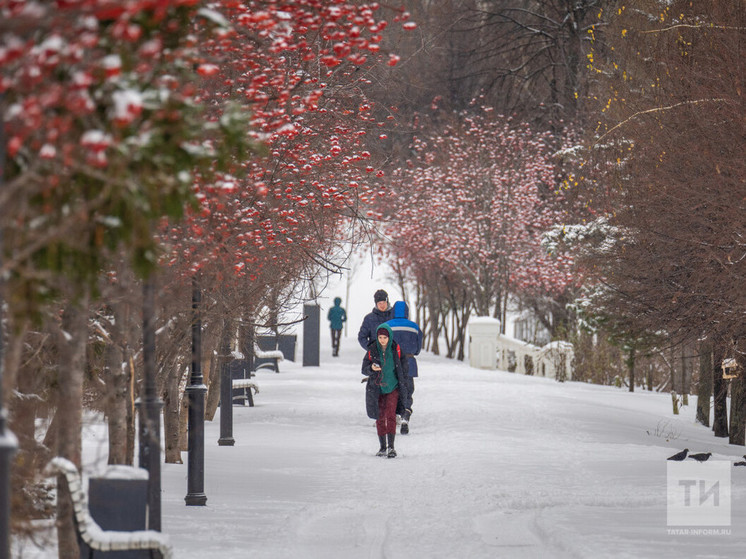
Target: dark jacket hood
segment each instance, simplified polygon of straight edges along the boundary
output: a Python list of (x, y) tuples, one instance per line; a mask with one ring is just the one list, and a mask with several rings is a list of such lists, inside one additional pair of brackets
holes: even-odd
[(334, 300), (334, 306), (340, 306), (342, 301), (340, 297), (336, 297)]
[(409, 312), (407, 303), (403, 301), (396, 301), (393, 307), (393, 314), (394, 318), (403, 318), (408, 319)]

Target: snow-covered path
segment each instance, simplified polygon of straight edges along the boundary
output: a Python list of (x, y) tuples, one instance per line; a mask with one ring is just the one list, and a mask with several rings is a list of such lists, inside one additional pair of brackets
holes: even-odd
[(205, 507), (185, 507), (186, 465), (163, 465), (163, 531), (169, 534), (179, 559), (239, 558), (340, 558), (649, 557), (742, 556), (746, 541), (746, 469), (732, 467), (732, 523), (729, 534), (670, 535), (666, 523), (666, 457), (687, 446), (693, 452), (713, 451), (713, 459), (736, 461), (746, 450), (713, 437), (708, 429), (693, 423), (694, 404), (673, 418), (669, 394), (629, 393), (617, 389), (472, 369), (468, 365), (432, 355), (422, 355), (410, 436), (397, 436), (398, 459), (375, 458), (378, 443), (373, 422), (365, 416), (360, 371), (361, 351), (352, 337), (343, 339), (341, 357), (333, 359), (324, 347), (321, 366), (304, 368), (299, 363), (283, 362), (280, 373), (260, 372), (256, 407), (234, 407), (234, 447), (218, 447), (219, 418), (206, 424)]

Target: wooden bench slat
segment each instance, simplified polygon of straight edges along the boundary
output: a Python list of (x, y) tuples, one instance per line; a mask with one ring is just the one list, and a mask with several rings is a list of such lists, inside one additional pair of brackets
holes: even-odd
[(232, 388), (252, 388), (256, 394), (260, 391), (257, 384), (249, 379), (232, 379)]
[(159, 551), (163, 559), (172, 559), (173, 555), (168, 536), (154, 530), (127, 531), (103, 530), (91, 516), (87, 504), (87, 494), (83, 491), (80, 475), (75, 465), (67, 459), (60, 457), (55, 457), (50, 463), (50, 469), (54, 472), (63, 474), (70, 490), (76, 522), (76, 528), (80, 537), (91, 549), (101, 551), (143, 549), (147, 549)]

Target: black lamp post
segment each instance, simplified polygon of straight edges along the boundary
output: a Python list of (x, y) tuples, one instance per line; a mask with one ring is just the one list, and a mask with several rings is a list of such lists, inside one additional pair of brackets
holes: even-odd
[(229, 361), (227, 357), (230, 352), (230, 347), (229, 342), (222, 346), (220, 350), (223, 357), (223, 361), (221, 369), (220, 396), (220, 437), (218, 441), (219, 446), (232, 446), (236, 443), (233, 437), (233, 408), (232, 410), (233, 397), (232, 378)]
[[(6, 412), (3, 406), (3, 392), (2, 388), (3, 380), (4, 349), (2, 331), (2, 312), (3, 302), (0, 290), (0, 557), (10, 557), (10, 495), (11, 487), (10, 478), (11, 460), (17, 449), (17, 441), (15, 437), (6, 427)], [(5, 143), (3, 119), (4, 109), (2, 102), (2, 93), (0, 93), (0, 129), (0, 189), (3, 184), (5, 158)], [(2, 264), (2, 221), (0, 221), (0, 269)], [(2, 280), (0, 275), (0, 288), (2, 285)]]
[(197, 278), (193, 277), (192, 306), (192, 358), (190, 382), (186, 389), (189, 406), (188, 411), (188, 491), (185, 500), (187, 506), (205, 506), (207, 498), (204, 492), (204, 413), (206, 388), (201, 369), (201, 318), (200, 314), (201, 292)]
[[(2, 300), (0, 296), (0, 557), (10, 557), (10, 524), (11, 460), (18, 447), (17, 441), (13, 433), (6, 428), (6, 411), (3, 406), (3, 389), (2, 391), (4, 352), (2, 329)], [(2, 251), (2, 234), (0, 230), (0, 254)], [(0, 167), (0, 186), (2, 183), (2, 171)], [(3, 123), (0, 119), (0, 129)], [(0, 256), (0, 265), (2, 261)]]
[(143, 348), (144, 382), (143, 396), (138, 403), (139, 413), (139, 467), (146, 469), (149, 474), (147, 504), (148, 502), (148, 529), (161, 531), (161, 481), (160, 458), (160, 414), (163, 404), (157, 395), (155, 378), (156, 374), (155, 337), (155, 287), (152, 279), (145, 279), (143, 286)]

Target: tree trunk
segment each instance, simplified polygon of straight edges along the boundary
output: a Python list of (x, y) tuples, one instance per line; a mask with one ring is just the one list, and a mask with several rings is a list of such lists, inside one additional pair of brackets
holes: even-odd
[(693, 374), (693, 363), (692, 358), (687, 356), (689, 346), (685, 345), (682, 348), (682, 403), (685, 407), (689, 405), (688, 399), (690, 391), (692, 374)]
[(746, 377), (743, 373), (745, 363), (743, 358), (741, 358), (742, 352), (737, 350), (738, 360), (738, 368), (736, 369), (738, 376), (730, 381), (730, 436), (729, 440), (730, 444), (736, 444), (742, 446), (746, 446)]
[(700, 348), (699, 373), (698, 398), (697, 405), (696, 420), (703, 425), (710, 427), (710, 406), (713, 384), (712, 347), (708, 344), (703, 344)]
[(135, 388), (136, 370), (129, 346), (124, 349), (123, 355), (126, 359), (126, 394), (125, 398), (126, 408), (126, 424), (127, 428), (126, 437), (126, 464), (134, 465), (136, 418), (135, 401)]
[(467, 332), (468, 324), (470, 317), (471, 311), (468, 304), (464, 304), (466, 309), (462, 316), (459, 331), (459, 346), (457, 358), (459, 361), (463, 361), (465, 358), (465, 347), (468, 339)]
[(627, 362), (629, 378), (629, 392), (634, 392), (635, 384), (635, 366), (636, 352), (634, 347), (630, 347)]
[(744, 421), (746, 421), (746, 410), (744, 409), (746, 401), (746, 386), (744, 386), (744, 380), (740, 378), (736, 378), (731, 380), (731, 409), (729, 435), (729, 443), (744, 446), (746, 443), (746, 432), (744, 428)]
[(208, 422), (213, 420), (220, 400), (220, 372), (217, 366), (218, 359), (213, 349), (209, 351), (209, 359), (203, 359), (203, 369), (206, 383), (208, 390), (205, 411), (205, 418)]
[[(220, 351), (216, 354), (212, 350), (213, 358), (211, 362), (208, 395), (206, 409), (206, 419), (211, 421), (214, 417), (220, 400), (220, 373), (222, 365), (230, 356), (219, 355)], [(220, 336), (219, 348), (229, 347), (234, 326), (233, 320), (225, 317), (222, 324), (222, 330)]]
[[(215, 353), (213, 350), (217, 345), (221, 329), (219, 328), (211, 327), (213, 323), (203, 324), (202, 339), (202, 356), (201, 369), (203, 376), (203, 382), (208, 388), (207, 396), (205, 400), (205, 420), (212, 421), (219, 398), (219, 393), (211, 415), (209, 412), (209, 401), (210, 393), (214, 391), (211, 387), (211, 382), (214, 376), (213, 372)], [(219, 385), (215, 384), (215, 390), (219, 391)]]
[(11, 400), (10, 396), (16, 388), (18, 377), (18, 373), (22, 364), (22, 358), (24, 345), (26, 341), (25, 337), (29, 327), (29, 323), (27, 319), (23, 318), (17, 322), (10, 316), (5, 316), (7, 331), (15, 332), (13, 336), (8, 336), (3, 349), (2, 355), (4, 362), (2, 380), (3, 385), (0, 393), (4, 394), (6, 401)]
[(648, 359), (647, 378), (647, 391), (653, 391), (654, 368), (652, 360)]
[(432, 304), (429, 306), (430, 332), (429, 340), (430, 338), (429, 350), (435, 355), (440, 355), (439, 345), (440, 323), (440, 313), (438, 307)]
[(728, 437), (727, 399), (727, 382), (722, 376), (722, 363), (724, 356), (724, 350), (722, 344), (716, 344), (713, 349), (713, 393), (714, 397), (713, 418), (713, 428), (715, 437)]
[(124, 361), (121, 349), (110, 340), (105, 347), (105, 364), (104, 375), (106, 386), (104, 408), (108, 423), (109, 445), (108, 464), (128, 464), (127, 459), (127, 386), (128, 380), (127, 365)]
[(188, 421), (189, 407), (189, 399), (186, 394), (181, 398), (180, 415), (180, 420), (178, 437), (179, 443), (179, 448), (181, 452), (187, 452), (189, 449), (188, 441), (189, 427)]
[[(56, 455), (66, 458), (80, 468), (81, 462), (81, 443), (83, 383), (86, 359), (88, 299), (85, 295), (77, 304), (70, 303), (63, 313), (61, 327), (58, 333), (58, 347), (60, 352), (57, 394), (57, 441)], [(57, 526), (59, 559), (63, 559), (80, 556), (74, 525), (71, 496), (66, 484), (62, 483), (58, 492)]]
[(671, 392), (672, 396), (673, 412), (674, 416), (679, 414), (679, 406), (678, 391), (680, 384), (678, 378), (675, 355), (673, 347), (670, 351), (669, 365), (671, 372), (671, 382), (672, 388)]
[(17, 437), (20, 451), (28, 452), (28, 456), (34, 456), (37, 447), (35, 438), (37, 410), (41, 399), (36, 395), (40, 393), (39, 377), (31, 374), (23, 374), (18, 377), (17, 390), (20, 397), (13, 400), (11, 404), (10, 427), (13, 434)]
[(188, 369), (184, 367), (178, 362), (174, 365), (175, 369), (165, 376), (166, 381), (164, 393), (164, 458), (166, 463), (177, 464), (182, 464), (180, 439), (180, 413), (184, 399), (180, 389), (184, 376), (188, 373)]
[[(33, 456), (37, 448), (35, 437), (37, 411), (41, 398), (36, 396), (42, 392), (43, 375), (18, 373), (22, 363), (23, 347), (27, 341), (26, 336), (28, 323), (24, 319), (14, 336), (10, 336), (7, 343), (4, 347), (4, 371), (13, 372), (3, 376), (4, 385), (1, 394), (12, 395), (16, 389), (22, 397), (16, 398), (7, 398), (8, 402), (10, 426), (11, 431), (18, 439), (20, 451), (27, 451), (29, 456)], [(16, 324), (8, 324), (8, 330), (16, 328)], [(4, 381), (10, 381), (7, 385)]]

